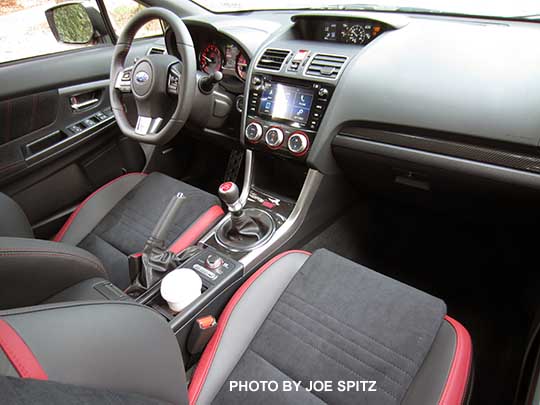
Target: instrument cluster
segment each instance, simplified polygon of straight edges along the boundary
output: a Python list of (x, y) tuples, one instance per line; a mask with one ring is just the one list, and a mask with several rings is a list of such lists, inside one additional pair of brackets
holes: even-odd
[(216, 71), (220, 71), (225, 75), (234, 76), (243, 81), (246, 79), (249, 62), (247, 57), (241, 49), (233, 43), (215, 41), (210, 41), (203, 44), (198, 51), (198, 59), (199, 69), (210, 75)]
[[(224, 76), (222, 84), (234, 92), (242, 92), (250, 61), (247, 53), (229, 37), (225, 35), (208, 28), (194, 25), (187, 25), (193, 39), (197, 60), (197, 69), (207, 74), (211, 74), (217, 71), (222, 72)], [(168, 29), (165, 35), (165, 40), (167, 52), (181, 59), (175, 45), (176, 41), (172, 30)]]

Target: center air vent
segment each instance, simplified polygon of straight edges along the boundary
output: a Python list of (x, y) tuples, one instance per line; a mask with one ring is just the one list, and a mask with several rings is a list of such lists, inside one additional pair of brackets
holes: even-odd
[(269, 49), (271, 48), (265, 50), (265, 51), (259, 60), (257, 66), (257, 68), (265, 69), (275, 71), (281, 70), (283, 63), (291, 51), (280, 49)]
[(332, 79), (336, 79), (347, 58), (347, 57), (338, 55), (322, 54), (316, 54), (311, 61), (305, 73), (306, 75), (318, 77), (322, 77)]

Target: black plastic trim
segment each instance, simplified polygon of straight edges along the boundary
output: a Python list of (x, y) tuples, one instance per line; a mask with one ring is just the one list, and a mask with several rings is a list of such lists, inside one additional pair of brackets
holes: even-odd
[(353, 127), (349, 127), (341, 130), (339, 135), (347, 136), (362, 139), (404, 147), (470, 160), (536, 173), (540, 174), (540, 151), (533, 147), (523, 147), (515, 146), (514, 150), (472, 144), (467, 142), (421, 136), (376, 129)]
[(540, 175), (533, 173), (464, 159), (392, 145), (343, 135), (337, 135), (333, 142), (333, 147), (340, 147), (358, 151), (360, 153), (372, 154), (394, 159), (399, 159), (469, 175), (474, 175), (489, 179), (519, 185), (536, 189), (540, 189)]

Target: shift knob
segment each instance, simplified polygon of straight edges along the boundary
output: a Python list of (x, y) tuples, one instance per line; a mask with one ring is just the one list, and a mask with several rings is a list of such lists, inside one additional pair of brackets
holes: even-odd
[(219, 187), (218, 194), (221, 199), (227, 206), (230, 212), (238, 212), (242, 209), (242, 205), (240, 201), (240, 194), (238, 186), (233, 182), (224, 182)]

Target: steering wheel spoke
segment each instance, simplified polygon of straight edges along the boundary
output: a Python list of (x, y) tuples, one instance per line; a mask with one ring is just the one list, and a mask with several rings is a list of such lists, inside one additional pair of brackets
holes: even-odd
[(163, 119), (159, 117), (155, 118), (140, 116), (138, 116), (136, 125), (135, 129), (135, 133), (139, 135), (145, 135), (156, 134), (159, 130), (163, 121)]
[(123, 93), (131, 93), (131, 83), (134, 66), (130, 66), (125, 68), (118, 73), (115, 83), (115, 88)]
[(181, 74), (179, 69), (180, 65), (179, 63), (172, 65), (169, 69), (169, 71), (167, 81), (167, 93), (173, 95), (178, 95), (179, 93)]

